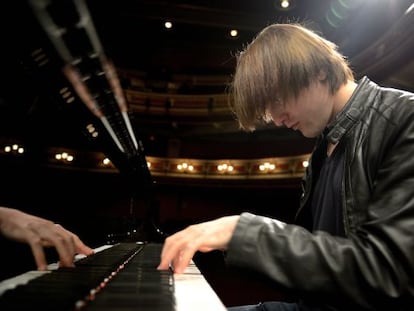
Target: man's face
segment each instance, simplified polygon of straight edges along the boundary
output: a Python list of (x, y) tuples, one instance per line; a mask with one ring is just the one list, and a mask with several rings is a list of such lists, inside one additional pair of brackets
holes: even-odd
[(284, 126), (294, 130), (298, 130), (306, 137), (312, 138), (317, 136), (324, 130), (327, 125), (333, 118), (333, 111), (334, 105), (333, 96), (329, 94), (328, 86), (318, 81), (313, 83), (307, 88), (302, 90), (297, 98), (289, 99), (286, 103), (277, 102), (270, 106), (268, 113), (271, 117), (275, 125), (279, 127)]

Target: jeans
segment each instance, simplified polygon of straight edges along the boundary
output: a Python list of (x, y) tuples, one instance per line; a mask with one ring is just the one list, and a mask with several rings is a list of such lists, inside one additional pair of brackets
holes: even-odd
[(248, 305), (242, 306), (228, 307), (227, 310), (230, 311), (300, 311), (299, 305), (295, 303), (277, 302), (265, 302), (255, 305)]

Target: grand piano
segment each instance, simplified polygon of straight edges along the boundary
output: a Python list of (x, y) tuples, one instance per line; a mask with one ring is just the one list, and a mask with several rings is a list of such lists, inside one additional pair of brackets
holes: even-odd
[[(160, 271), (156, 269), (159, 262), (162, 243), (166, 235), (157, 223), (157, 207), (154, 201), (155, 185), (147, 165), (143, 144), (132, 128), (130, 123), (127, 104), (114, 65), (106, 55), (100, 42), (84, 0), (33, 0), (28, 3), (46, 36), (54, 47), (68, 85), (76, 96), (75, 100), (83, 106), (78, 108), (89, 112), (88, 121), (94, 124), (95, 131), (100, 133), (94, 140), (132, 186), (132, 196), (144, 197), (147, 203), (144, 220), (133, 237), (124, 240), (119, 236), (109, 244), (97, 247), (93, 256), (75, 258), (75, 268), (61, 268), (56, 262), (49, 265), (47, 271), (28, 271), (0, 282), (0, 310), (22, 310), (31, 309), (54, 310), (172, 310), (226, 310), (224, 306), (193, 261), (183, 274), (176, 275), (171, 271)], [(39, 54), (38, 73), (48, 75), (48, 69)]]

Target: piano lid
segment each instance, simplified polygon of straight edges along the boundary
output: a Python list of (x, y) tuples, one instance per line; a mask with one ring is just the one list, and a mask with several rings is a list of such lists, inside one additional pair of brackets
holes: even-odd
[[(89, 117), (83, 124), (83, 131), (91, 141), (100, 142), (102, 150), (118, 169), (122, 173), (133, 179), (136, 184), (140, 186), (152, 187), (153, 182), (147, 164), (142, 142), (135, 134), (131, 124), (128, 112), (128, 105), (114, 65), (105, 53), (94, 25), (86, 3), (82, 0), (28, 0), (36, 18), (55, 49), (56, 54), (60, 59), (63, 74), (69, 83), (68, 87), (72, 91), (69, 96), (62, 92), (63, 100), (72, 105), (74, 100), (82, 102), (89, 112)], [(42, 55), (42, 51), (34, 59), (43, 75), (47, 74), (47, 65), (44, 61), (48, 56)]]
[(89, 111), (89, 115), (95, 121), (94, 125), (88, 124), (86, 133), (93, 139), (102, 135), (101, 141), (105, 140), (102, 150), (118, 169), (127, 179), (127, 183), (130, 187), (132, 197), (139, 196), (147, 200), (144, 220), (138, 229), (139, 238), (149, 241), (159, 241), (165, 238), (165, 234), (158, 226), (158, 208), (154, 196), (154, 183), (147, 164), (142, 141), (136, 137), (129, 118), (127, 102), (114, 65), (106, 55), (101, 44), (90, 14), (84, 0), (29, 0), (31, 6), (35, 15), (54, 47), (62, 62), (62, 71), (78, 98)]

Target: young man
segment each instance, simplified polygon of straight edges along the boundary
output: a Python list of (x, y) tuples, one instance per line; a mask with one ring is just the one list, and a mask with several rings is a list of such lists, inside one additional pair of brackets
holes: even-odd
[(409, 310), (414, 304), (414, 94), (394, 89), (380, 87), (366, 77), (356, 82), (346, 59), (337, 50), (337, 46), (298, 24), (273, 24), (264, 29), (238, 57), (236, 72), (230, 90), (231, 105), (242, 129), (252, 131), (260, 121), (299, 130), (305, 137), (318, 137), (303, 182), (303, 193), (295, 224), (289, 224), (273, 219), (245, 213), (190, 226), (166, 239), (158, 269), (167, 269), (171, 264), (177, 273), (182, 273), (196, 251), (206, 252), (216, 249), (226, 250), (227, 265), (245, 268), (265, 275), (276, 284), (300, 297), (295, 303), (270, 302), (257, 305), (231, 308), (237, 310)]

